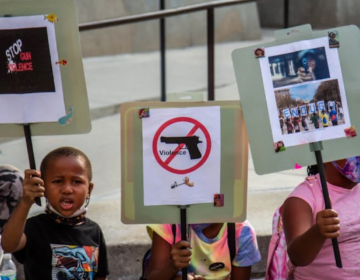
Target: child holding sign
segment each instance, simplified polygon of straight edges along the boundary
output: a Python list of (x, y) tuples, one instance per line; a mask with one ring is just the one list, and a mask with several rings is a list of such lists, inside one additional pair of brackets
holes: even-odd
[[(360, 156), (326, 163), (324, 165), (329, 193), (333, 209), (325, 209), (319, 175), (309, 177), (292, 192), (285, 202), (283, 208), (283, 224), (288, 248), (287, 251), (291, 261), (295, 267), (294, 274), (295, 279), (304, 279), (351, 280), (360, 279), (359, 261), (360, 251), (360, 184), (359, 168)], [(343, 268), (336, 267), (331, 238), (337, 238), (339, 245)]]
[(250, 280), (251, 266), (256, 263), (261, 259), (257, 244), (255, 232), (249, 222), (235, 223), (236, 254), (233, 260), (230, 259), (227, 236), (227, 224), (190, 224), (188, 231), (188, 237), (189, 241), (181, 241), (180, 227), (177, 226), (175, 237), (172, 231), (172, 225), (152, 225), (148, 226), (148, 232), (152, 240), (152, 246), (149, 266), (145, 274), (146, 280), (161, 279), (172, 279), (181, 280), (181, 269), (187, 267), (188, 269), (188, 279), (196, 279), (200, 280), (209, 279), (237, 279)]
[[(105, 279), (108, 274), (108, 270), (106, 246), (102, 232), (98, 225), (85, 217), (86, 209), (93, 189), (91, 163), (85, 154), (78, 150), (70, 147), (63, 147), (50, 152), (42, 161), (40, 170), (26, 170), (23, 185), (23, 196), (5, 227), (1, 242), (5, 252), (14, 252), (15, 259), (24, 264), (25, 279)], [(48, 203), (44, 213), (25, 220), (36, 197), (46, 196)]]

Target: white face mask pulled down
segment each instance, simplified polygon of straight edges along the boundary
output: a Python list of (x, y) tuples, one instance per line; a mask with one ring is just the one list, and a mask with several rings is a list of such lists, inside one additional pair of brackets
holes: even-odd
[(81, 207), (81, 208), (75, 211), (71, 216), (67, 217), (65, 217), (58, 212), (52, 207), (50, 203), (47, 203), (47, 207), (53, 212), (62, 217), (66, 218), (70, 218), (78, 216), (82, 214), (85, 214), (87, 211), (87, 205), (85, 202)]

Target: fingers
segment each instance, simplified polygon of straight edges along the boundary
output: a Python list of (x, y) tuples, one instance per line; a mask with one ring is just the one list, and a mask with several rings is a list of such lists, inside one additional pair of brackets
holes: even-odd
[(318, 212), (316, 218), (316, 224), (319, 231), (324, 237), (329, 238), (335, 238), (339, 236), (340, 225), (340, 221), (338, 217), (338, 215), (336, 211), (332, 209), (325, 209), (325, 210)]
[(25, 169), (24, 178), (25, 179), (33, 177), (40, 177), (41, 175), (40, 171), (38, 170), (27, 169), (26, 171)]
[(23, 186), (23, 199), (27, 204), (31, 204), (35, 202), (35, 198), (44, 196), (45, 189), (43, 180), (40, 177), (41, 173), (37, 170), (25, 170)]
[(176, 268), (180, 270), (181, 269), (189, 266), (191, 258), (191, 253), (190, 249), (192, 248), (189, 242), (183, 240), (178, 242), (172, 246), (171, 256), (174, 264)]

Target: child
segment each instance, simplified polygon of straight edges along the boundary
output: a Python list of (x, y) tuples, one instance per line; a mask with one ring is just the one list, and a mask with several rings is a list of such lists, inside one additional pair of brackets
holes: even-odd
[(299, 133), (300, 132), (299, 119), (298, 117), (295, 117), (293, 121), (293, 125), (294, 127), (295, 133)]
[(4, 227), (10, 216), (14, 210), (20, 199), (22, 195), (22, 188), (23, 176), (20, 170), (13, 166), (9, 165), (1, 165), (0, 168), (0, 236)]
[[(298, 186), (285, 201), (283, 209), (283, 222), (290, 260), (295, 267), (294, 274), (295, 279), (304, 279), (351, 280), (360, 279), (359, 261), (360, 243), (360, 202), (360, 192), (359, 177), (347, 173), (346, 167), (359, 161), (359, 157), (354, 157), (324, 164), (327, 183), (333, 209), (318, 210), (314, 209), (320, 199), (324, 209), (324, 205), (319, 175), (308, 177), (306, 181)], [(342, 262), (343, 268), (336, 267), (331, 238), (337, 238)], [(314, 185), (315, 180), (319, 181)]]
[(249, 222), (235, 223), (236, 249), (236, 255), (231, 263), (227, 240), (227, 224), (193, 224), (189, 226), (188, 235), (190, 242), (181, 240), (180, 226), (177, 226), (175, 244), (171, 225), (152, 225), (148, 226), (148, 232), (152, 240), (151, 256), (145, 278), (149, 280), (168, 279), (182, 280), (181, 269), (187, 267), (189, 275), (187, 279), (196, 279), (200, 280), (209, 279), (238, 279), (249, 280), (251, 273), (251, 266), (256, 263), (261, 259), (257, 244), (255, 232)]
[(302, 120), (301, 123), (305, 131), (308, 131), (309, 130), (308, 125), (307, 116), (302, 116)]
[(292, 134), (294, 129), (294, 127), (292, 123), (289, 118), (287, 118), (285, 124), (286, 125), (288, 134)]
[[(13, 211), (17, 205), (22, 195), (22, 188), (23, 176), (21, 172), (15, 167), (11, 165), (1, 165), (0, 168), (0, 242), (1, 240), (1, 235), (4, 227)], [(0, 265), (3, 257), (3, 251), (0, 243)]]
[(319, 127), (319, 116), (314, 112), (311, 116), (311, 120), (313, 125), (314, 125), (315, 129), (318, 129)]
[[(91, 164), (86, 155), (77, 149), (69, 147), (63, 147), (52, 151), (42, 160), (40, 170), (26, 170), (23, 185), (23, 196), (5, 227), (1, 241), (4, 251), (14, 252), (14, 256), (19, 262), (24, 264), (25, 279), (91, 279), (104, 280), (108, 274), (108, 268), (106, 247), (102, 231), (98, 225), (85, 217), (86, 209), (89, 202), (91, 192), (93, 188)], [(26, 219), (35, 198), (45, 196), (48, 202), (45, 213)]]
[(322, 124), (324, 128), (327, 128), (329, 124), (329, 118), (327, 114), (326, 114), (324, 110), (323, 111), (322, 109), (321, 114), (319, 114), (320, 119), (322, 120)]

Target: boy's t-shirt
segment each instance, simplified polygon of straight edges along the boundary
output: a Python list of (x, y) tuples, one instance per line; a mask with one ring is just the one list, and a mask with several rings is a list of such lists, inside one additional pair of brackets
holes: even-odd
[(105, 277), (109, 274), (105, 241), (100, 227), (94, 222), (87, 218), (82, 225), (70, 226), (57, 223), (46, 214), (40, 214), (27, 220), (24, 233), (26, 234), (27, 240), (26, 246), (21, 250), (13, 254), (17, 261), (24, 265), (25, 278), (28, 280), (40, 280), (77, 279), (86, 279), (90, 280), (99, 277)]
[[(251, 266), (261, 260), (261, 258), (257, 243), (255, 231), (248, 221), (235, 224), (236, 231), (235, 235), (236, 239), (236, 254), (231, 264), (231, 262), (227, 239), (227, 224), (224, 223), (218, 235), (212, 239), (207, 238), (201, 231), (195, 231), (193, 227), (190, 226), (190, 243), (193, 247), (192, 252), (191, 262), (188, 268), (188, 273), (194, 272), (197, 275), (205, 275), (207, 280), (220, 279), (230, 279), (231, 273), (231, 265), (239, 267), (246, 267)], [(170, 224), (166, 224), (162, 225), (148, 225), (147, 229), (150, 237), (152, 238), (153, 231), (155, 232), (167, 242), (171, 244), (174, 244), (172, 229)], [(178, 225), (177, 227), (175, 243), (181, 240), (180, 226)]]
[[(359, 280), (360, 278), (360, 187), (360, 183), (351, 190), (332, 185), (327, 182), (327, 185), (332, 204), (332, 208), (338, 213), (341, 227), (338, 239), (339, 247), (343, 268), (340, 269), (336, 267), (331, 238), (327, 239), (323, 247), (314, 261), (309, 265), (305, 267), (296, 267), (294, 273), (295, 279), (310, 280), (316, 279), (337, 280)], [(321, 184), (314, 184), (310, 180), (299, 185), (288, 197), (297, 197), (307, 202), (313, 211), (313, 224), (315, 224), (317, 213), (314, 213), (317, 200), (321, 200), (323, 206), (322, 209), (325, 209), (324, 200), (322, 196)]]

